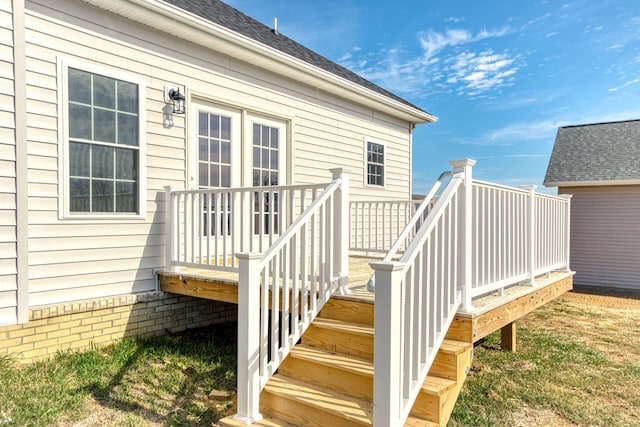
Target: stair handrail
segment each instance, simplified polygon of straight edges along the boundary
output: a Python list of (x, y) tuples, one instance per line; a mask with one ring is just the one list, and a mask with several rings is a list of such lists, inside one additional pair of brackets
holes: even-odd
[[(403, 243), (410, 233), (415, 230), (418, 223), (423, 217), (424, 213), (431, 204), (434, 197), (441, 185), (443, 180), (447, 177), (452, 177), (452, 171), (446, 171), (442, 172), (430, 190), (418, 207), (387, 253), (383, 260), (384, 261), (391, 261), (395, 257)], [(375, 292), (375, 274), (373, 274), (366, 286), (367, 290), (371, 292)]]
[(259, 393), (314, 319), (326, 301), (336, 292), (347, 293), (348, 265), (348, 241), (349, 171), (345, 169), (331, 169), (333, 180), (318, 197), (302, 212), (285, 232), (262, 254), (239, 253), (238, 311), (238, 395), (237, 414), (233, 417), (247, 425), (262, 419), (259, 410)]
[(471, 184), (471, 167), (475, 162), (471, 160), (452, 161), (453, 175), (436, 204), (397, 263), (389, 260), (371, 264), (376, 273), (376, 283), (374, 325), (375, 329), (374, 352), (374, 425), (403, 426), (448, 329), (461, 303), (459, 284), (464, 285), (464, 265), (466, 258), (464, 242)]

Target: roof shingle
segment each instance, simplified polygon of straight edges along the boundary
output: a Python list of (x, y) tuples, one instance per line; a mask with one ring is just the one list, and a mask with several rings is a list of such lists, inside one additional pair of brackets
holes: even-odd
[(640, 181), (640, 120), (626, 121), (559, 127), (545, 177), (544, 184), (548, 186), (556, 186), (560, 183), (574, 185), (602, 182), (604, 185), (608, 182)]
[(404, 99), (388, 91), (330, 60), (283, 35), (272, 30), (272, 29), (232, 7), (218, 0), (162, 0), (201, 17), (277, 50), (366, 88), (384, 96), (426, 113), (430, 114)]

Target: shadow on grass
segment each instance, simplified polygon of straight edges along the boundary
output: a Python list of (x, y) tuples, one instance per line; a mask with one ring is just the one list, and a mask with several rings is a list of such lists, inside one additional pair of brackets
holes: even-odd
[(208, 396), (212, 389), (234, 392), (236, 385), (236, 343), (237, 325), (233, 323), (186, 331), (182, 333), (157, 337), (128, 339), (100, 351), (78, 354), (72, 362), (79, 376), (86, 379), (77, 392), (90, 394), (106, 413), (119, 412), (159, 425), (212, 425), (222, 415), (217, 403), (209, 401)]

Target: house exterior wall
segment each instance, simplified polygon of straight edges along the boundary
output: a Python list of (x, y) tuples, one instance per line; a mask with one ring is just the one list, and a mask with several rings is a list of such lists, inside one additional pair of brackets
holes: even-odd
[[(289, 163), (287, 183), (329, 182), (329, 168), (339, 166), (351, 168), (351, 199), (410, 199), (410, 124), (288, 79), (286, 75), (275, 75), (251, 65), (71, 0), (30, 0), (25, 3), (26, 101), (26, 124), (28, 168), (24, 184), (28, 190), (28, 305), (31, 309), (47, 305), (136, 293), (154, 292), (156, 288), (155, 270), (164, 265), (164, 186), (189, 187), (186, 141), (189, 137), (190, 101), (201, 101), (282, 119), (288, 123)], [(145, 81), (142, 105), (146, 116), (144, 146), (146, 150), (144, 176), (144, 216), (116, 219), (81, 219), (65, 218), (60, 207), (65, 187), (62, 170), (66, 167), (60, 155), (64, 138), (62, 65), (65, 60), (138, 76)], [(0, 111), (2, 139), (0, 146), (2, 185), (0, 192), (0, 325), (15, 322), (5, 309), (15, 312), (16, 289), (15, 187), (15, 140), (12, 130), (11, 93), (4, 94)], [(365, 150), (367, 137), (385, 143), (386, 180), (384, 188), (366, 186)], [(167, 126), (163, 88), (168, 85), (185, 87), (187, 94), (187, 115), (174, 115)], [(0, 0), (0, 49), (11, 53), (10, 1)], [(0, 58), (0, 79), (12, 88), (10, 55)]]
[(640, 214), (640, 185), (622, 186), (560, 187), (559, 194), (571, 194), (571, 239), (570, 262), (571, 269), (577, 271), (573, 283), (580, 285), (640, 289)]
[(15, 117), (14, 88), (13, 9), (11, 0), (0, 0), (0, 323), (17, 322), (17, 255), (16, 170)]
[(152, 292), (111, 297), (37, 307), (30, 310), (28, 323), (16, 325), (0, 326), (0, 357), (7, 355), (22, 363), (29, 363), (55, 355), (57, 351), (83, 349), (93, 344), (102, 345), (125, 337), (161, 335), (167, 333), (176, 333), (192, 328), (233, 321), (237, 319), (237, 305), (216, 301), (205, 300), (184, 296), (177, 296), (160, 292)]

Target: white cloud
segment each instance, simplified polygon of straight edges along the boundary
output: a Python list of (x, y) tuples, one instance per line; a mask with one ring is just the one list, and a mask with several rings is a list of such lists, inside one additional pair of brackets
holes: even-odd
[(628, 86), (635, 84), (640, 83), (640, 78), (637, 78), (626, 82), (620, 86), (608, 89), (609, 92), (615, 92)]
[(456, 17), (450, 17), (445, 19), (445, 22), (449, 22), (458, 23), (462, 22), (466, 19), (464, 17), (460, 18)]
[(515, 123), (489, 132), (482, 136), (476, 141), (470, 142), (482, 145), (510, 145), (515, 141), (519, 142), (529, 140), (553, 140), (557, 128), (571, 124), (565, 120), (540, 120), (542, 121), (525, 122)]
[(518, 67), (514, 64), (518, 58), (512, 57), (505, 53), (501, 54), (497, 54), (490, 50), (478, 53), (470, 52), (466, 52), (449, 59), (450, 64), (449, 71), (454, 74), (446, 81), (453, 84), (460, 83), (463, 85), (458, 91), (464, 93), (476, 95), (493, 88), (505, 86), (511, 84), (511, 77), (516, 74)]
[(502, 37), (510, 32), (508, 26), (497, 29), (485, 29), (475, 32), (464, 29), (448, 29), (442, 32), (430, 30), (417, 34), (421, 51), (410, 55), (406, 49), (391, 47), (367, 55), (362, 59), (353, 51), (343, 55), (339, 62), (366, 78), (375, 82), (388, 89), (405, 95), (428, 96), (435, 92), (454, 93), (476, 97), (485, 96), (487, 91), (513, 84), (514, 76), (522, 65), (521, 58), (507, 52), (497, 53), (490, 49), (484, 48), (478, 52), (475, 43), (491, 38)]
[(484, 29), (474, 35), (470, 31), (463, 29), (447, 29), (444, 33), (440, 33), (433, 30), (428, 30), (420, 35), (420, 43), (424, 51), (425, 58), (429, 59), (444, 49), (449, 46), (455, 46), (467, 43), (475, 42), (492, 37), (500, 37), (504, 35), (508, 32), (508, 28), (506, 27), (500, 29), (491, 31)]

